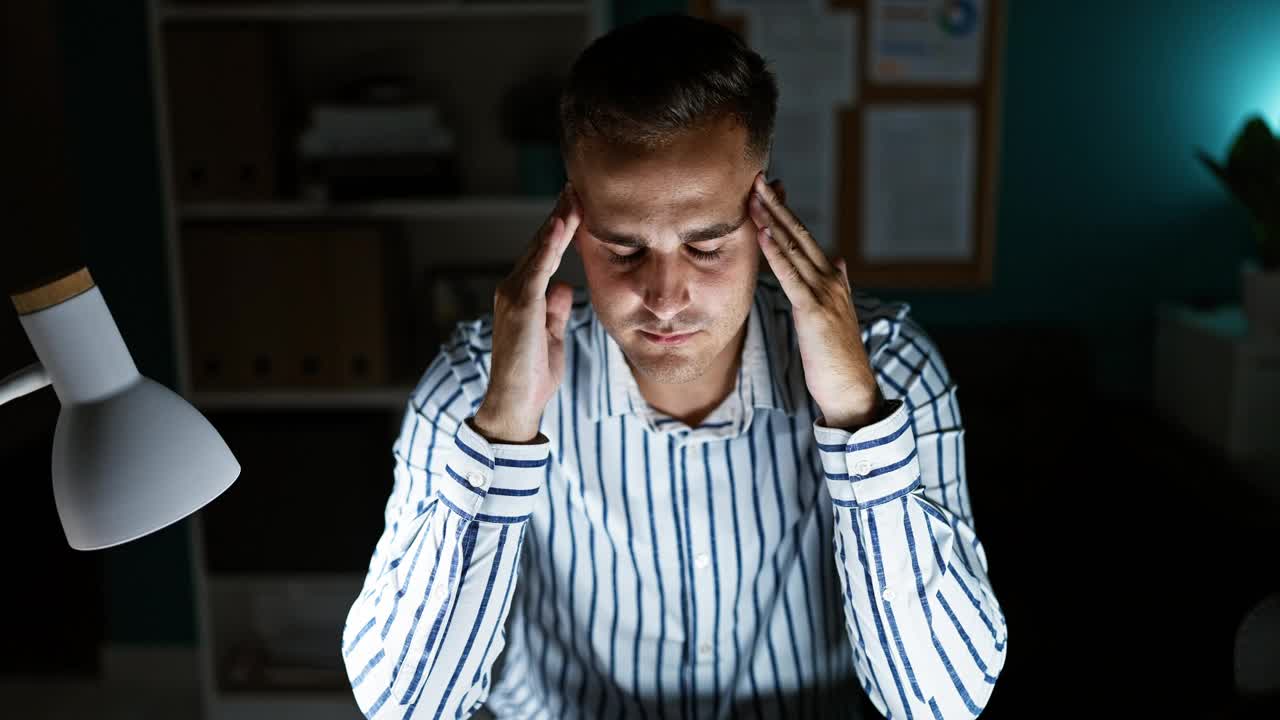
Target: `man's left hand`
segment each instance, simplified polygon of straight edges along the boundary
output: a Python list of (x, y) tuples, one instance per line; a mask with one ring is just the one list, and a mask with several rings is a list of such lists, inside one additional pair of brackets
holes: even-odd
[(863, 344), (844, 259), (830, 260), (802, 223), (786, 206), (780, 180), (771, 187), (760, 172), (755, 179), (749, 204), (751, 217), (757, 227), (757, 239), (770, 266), (791, 303), (807, 388), (822, 413), (824, 426), (852, 430), (874, 422), (882, 399)]

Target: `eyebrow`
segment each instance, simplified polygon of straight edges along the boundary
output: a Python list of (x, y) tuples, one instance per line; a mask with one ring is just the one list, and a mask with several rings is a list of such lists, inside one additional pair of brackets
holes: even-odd
[[(748, 215), (744, 214), (741, 218), (734, 222), (721, 222), (701, 228), (682, 232), (680, 236), (682, 243), (696, 243), (716, 239), (734, 232), (747, 221)], [(643, 238), (633, 235), (607, 230), (599, 230), (591, 229), (590, 233), (605, 243), (634, 248), (644, 248), (650, 244)]]

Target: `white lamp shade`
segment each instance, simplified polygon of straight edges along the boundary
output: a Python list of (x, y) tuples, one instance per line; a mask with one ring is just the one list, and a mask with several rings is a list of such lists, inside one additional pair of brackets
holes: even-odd
[(52, 473), (55, 502), (70, 546), (80, 550), (104, 549), (136, 539), (174, 523), (204, 506), (228, 488), (238, 476), (241, 468), (224, 441), (208, 421), (180, 396), (148, 378), (140, 376), (128, 390), (97, 402), (64, 406), (58, 417), (53, 446)]
[(22, 324), (61, 403), (53, 444), (52, 475), (56, 506), (70, 546), (80, 550), (103, 549), (127, 542), (168, 526), (199, 509), (227, 489), (239, 475), (240, 466), (214, 427), (184, 399), (156, 382), (140, 375), (98, 288), (83, 268), (77, 273), (15, 298)]

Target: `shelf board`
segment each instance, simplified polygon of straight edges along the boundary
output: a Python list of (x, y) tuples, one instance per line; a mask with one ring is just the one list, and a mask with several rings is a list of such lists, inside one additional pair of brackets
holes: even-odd
[(400, 410), (405, 408), (413, 391), (412, 386), (394, 387), (322, 390), (299, 389), (246, 390), (238, 391), (198, 391), (190, 393), (190, 401), (201, 410), (282, 410), (305, 409), (377, 409)]
[(213, 720), (289, 720), (304, 718), (308, 720), (350, 720), (360, 717), (360, 712), (350, 688), (344, 691), (286, 691), (276, 692), (264, 691), (248, 692), (215, 688), (209, 709), (209, 717)]
[(300, 689), (291, 687), (246, 689), (219, 687), (218, 692), (222, 701), (271, 704), (284, 703), (290, 704), (301, 703), (337, 703), (345, 705), (354, 703), (350, 688), (312, 689)]
[(413, 200), (388, 200), (364, 203), (336, 204), (289, 202), (195, 203), (180, 206), (182, 221), (269, 220), (329, 219), (338, 218), (407, 220), (420, 219), (459, 219), (495, 217), (535, 218), (550, 214), (555, 202), (555, 196), (522, 196), (502, 197), (497, 196), (447, 199)]
[(569, 16), (584, 16), (590, 11), (586, 2), (394, 2), (363, 3), (351, 2), (314, 2), (298, 3), (268, 2), (215, 4), (208, 5), (171, 2), (161, 5), (161, 17), (166, 22), (279, 21), (295, 22), (371, 20), (413, 20)]

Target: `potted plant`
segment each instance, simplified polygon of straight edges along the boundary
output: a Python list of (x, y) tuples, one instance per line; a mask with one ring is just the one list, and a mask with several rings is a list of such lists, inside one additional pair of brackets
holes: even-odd
[(1260, 116), (1251, 116), (1232, 142), (1225, 165), (1220, 165), (1201, 149), (1198, 153), (1199, 158), (1249, 211), (1252, 216), (1258, 243), (1258, 262), (1246, 263), (1242, 270), (1244, 311), (1252, 333), (1272, 334), (1280, 338), (1280, 141)]

